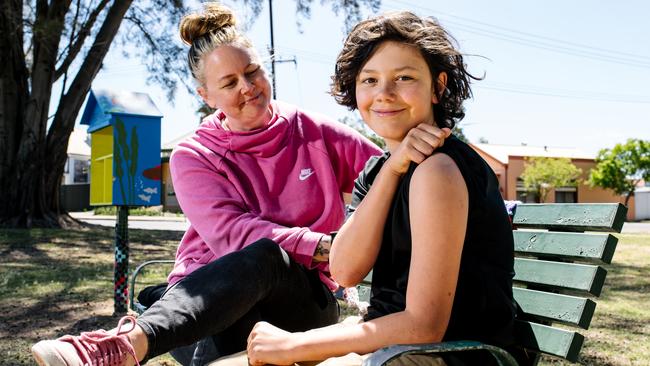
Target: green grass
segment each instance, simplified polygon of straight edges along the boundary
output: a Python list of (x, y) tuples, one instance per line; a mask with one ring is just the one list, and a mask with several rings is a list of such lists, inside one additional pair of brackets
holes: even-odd
[[(118, 318), (111, 315), (113, 311), (113, 246), (114, 230), (110, 228), (94, 227), (72, 230), (35, 229), (29, 230), (0, 230), (0, 255), (3, 259), (0, 265), (0, 334), (0, 365), (34, 365), (28, 348), (37, 340), (101, 328), (109, 329), (115, 326)], [(168, 259), (173, 257), (182, 232), (130, 230), (131, 263), (138, 263), (148, 259), (161, 258)], [(176, 365), (167, 354), (152, 360), (150, 365)], [(164, 275), (161, 271), (156, 278), (148, 278), (151, 282), (164, 280)]]
[[(92, 227), (70, 230), (37, 229), (0, 231), (0, 335), (0, 365), (33, 365), (29, 348), (36, 340), (100, 328), (111, 329), (118, 319), (112, 316), (113, 246), (113, 228)], [(620, 240), (612, 265), (608, 266), (608, 276), (603, 295), (598, 301), (595, 317), (589, 330), (582, 332), (587, 337), (579, 363), (586, 365), (650, 365), (650, 234), (625, 234), (619, 236)], [(172, 259), (182, 232), (130, 230), (131, 258), (131, 269), (146, 259)], [(137, 288), (163, 281), (169, 267), (151, 267), (143, 276)], [(149, 361), (148, 365), (177, 365), (167, 354)], [(543, 365), (568, 364), (548, 358), (542, 361)]]
[[(602, 295), (597, 301), (596, 311), (589, 330), (581, 332), (586, 338), (579, 360), (580, 365), (650, 365), (650, 234), (618, 234), (619, 241), (612, 265), (607, 266), (608, 273)], [(569, 365), (570, 363), (557, 361), (546, 357), (541, 365)]]

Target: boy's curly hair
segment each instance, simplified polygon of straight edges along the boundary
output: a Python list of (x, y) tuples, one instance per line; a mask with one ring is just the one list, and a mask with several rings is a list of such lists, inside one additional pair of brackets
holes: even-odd
[[(435, 18), (424, 18), (407, 11), (387, 13), (361, 22), (355, 26), (347, 38), (336, 62), (335, 73), (332, 77), (331, 93), (339, 104), (346, 106), (351, 110), (356, 109), (356, 81), (358, 74), (365, 63), (373, 54), (380, 44), (386, 41), (395, 41), (416, 47), (421, 53), (429, 68), (434, 86), (439, 102), (433, 106), (435, 120), (439, 127), (453, 128), (465, 115), (462, 103), (471, 96), (470, 79), (478, 80), (482, 79), (470, 74), (466, 69), (462, 56), (455, 46), (456, 41), (439, 23)], [(444, 71), (447, 75), (446, 89), (440, 91), (440, 86), (436, 81), (439, 73)]]

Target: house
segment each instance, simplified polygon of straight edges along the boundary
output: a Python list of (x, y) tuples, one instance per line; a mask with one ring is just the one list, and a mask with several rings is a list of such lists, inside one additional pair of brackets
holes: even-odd
[(62, 182), (63, 185), (82, 184), (89, 183), (89, 171), (91, 150), (88, 141), (88, 136), (86, 132), (81, 130), (73, 130), (68, 141), (67, 153), (68, 157), (64, 170), (64, 174)]
[(68, 145), (67, 152), (68, 158), (65, 164), (60, 191), (60, 204), (62, 209), (66, 211), (79, 211), (89, 208), (89, 173), (91, 150), (88, 142), (88, 136), (86, 132), (82, 130), (73, 130), (68, 141)]
[(162, 188), (161, 202), (164, 211), (181, 212), (180, 206), (176, 197), (172, 182), (169, 166), (169, 161), (172, 150), (177, 144), (194, 134), (194, 130), (164, 144), (161, 150), (161, 176), (162, 180), (161, 184)]
[[(534, 202), (538, 199), (524, 188), (523, 181), (520, 177), (525, 167), (526, 158), (533, 157), (569, 158), (573, 164), (582, 171), (578, 185), (574, 187), (557, 187), (550, 192), (546, 202), (567, 203), (577, 202), (582, 203), (624, 202), (624, 197), (617, 195), (612, 191), (597, 187), (590, 187), (587, 181), (591, 169), (596, 166), (595, 155), (586, 153), (574, 148), (560, 148), (545, 146), (532, 146), (522, 145), (518, 146), (508, 145), (484, 144), (470, 144), (487, 162), (494, 171), (499, 181), (501, 194), (505, 200), (517, 200), (525, 202)], [(634, 196), (630, 201), (628, 207), (628, 219), (634, 220)]]

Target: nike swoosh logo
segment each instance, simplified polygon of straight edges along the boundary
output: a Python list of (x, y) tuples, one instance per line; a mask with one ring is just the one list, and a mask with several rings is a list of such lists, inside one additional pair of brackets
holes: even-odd
[(310, 171), (308, 172), (301, 172), (300, 177), (299, 175), (299, 180), (303, 181), (305, 180), (315, 173), (314, 171)]

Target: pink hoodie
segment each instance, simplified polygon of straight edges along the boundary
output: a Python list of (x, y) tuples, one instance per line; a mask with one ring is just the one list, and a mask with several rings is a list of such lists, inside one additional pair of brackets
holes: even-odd
[(264, 128), (247, 132), (236, 132), (225, 130), (220, 123), (224, 116), (219, 111), (205, 118), (195, 134), (178, 145), (171, 154), (170, 167), (175, 191), (180, 205), (191, 224), (178, 247), (175, 266), (168, 279), (171, 284), (204, 265), (229, 253), (239, 250), (261, 238), (269, 238), (277, 242), (297, 262), (308, 268), (318, 268), (323, 282), (333, 289), (337, 286), (329, 277), (328, 264), (312, 264), (312, 256), (322, 235), (338, 229), (344, 219), (344, 205), (341, 192), (351, 192), (354, 181), (370, 156), (382, 154), (377, 147), (351, 128), (318, 115), (297, 110), (294, 106), (274, 101), (272, 106), (277, 117)]

